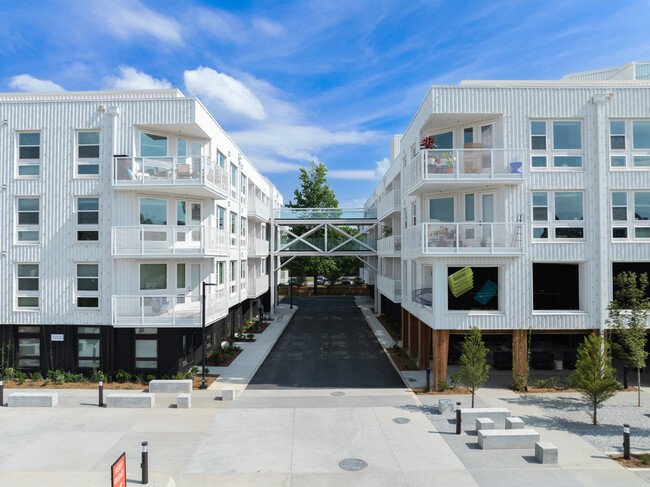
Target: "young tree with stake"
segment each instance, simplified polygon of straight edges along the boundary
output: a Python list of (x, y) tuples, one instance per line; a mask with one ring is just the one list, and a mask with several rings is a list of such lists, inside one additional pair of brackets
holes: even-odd
[(462, 346), (463, 352), (460, 358), (461, 378), (462, 383), (469, 389), (472, 395), (472, 408), (474, 407), (475, 393), (488, 380), (488, 372), (490, 367), (486, 362), (486, 358), (488, 351), (482, 339), (480, 330), (476, 327), (472, 327), (471, 333), (465, 337)]

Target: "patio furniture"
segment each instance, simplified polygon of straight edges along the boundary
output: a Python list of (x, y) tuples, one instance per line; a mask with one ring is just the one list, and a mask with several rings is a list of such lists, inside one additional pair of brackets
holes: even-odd
[(487, 280), (481, 289), (474, 297), (475, 300), (481, 304), (484, 305), (491, 300), (496, 293), (498, 289), (498, 285), (491, 280)]
[(465, 267), (460, 270), (455, 272), (448, 277), (448, 284), (451, 292), (454, 297), (458, 297), (472, 289), (474, 287), (473, 280), (473, 273), (471, 267)]

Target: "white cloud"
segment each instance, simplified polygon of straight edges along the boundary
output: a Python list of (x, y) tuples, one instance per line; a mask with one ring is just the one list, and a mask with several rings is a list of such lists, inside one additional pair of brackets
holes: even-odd
[(61, 86), (49, 80), (41, 80), (33, 77), (27, 74), (20, 74), (12, 77), (9, 83), (9, 86), (14, 89), (27, 92), (51, 92), (66, 91)]
[(143, 5), (137, 0), (113, 0), (109, 1), (99, 0), (97, 13), (106, 24), (109, 29), (118, 37), (125, 39), (138, 36), (147, 35), (154, 37), (163, 43), (174, 44), (183, 44), (179, 23)]
[(361, 180), (370, 180), (374, 179), (378, 180), (382, 178), (385, 173), (390, 166), (390, 162), (388, 158), (384, 158), (381, 160), (376, 162), (376, 168), (373, 170), (328, 170), (328, 177), (336, 179)]
[(247, 153), (247, 157), (262, 174), (269, 173), (278, 173), (297, 172), (303, 166), (301, 165), (289, 162), (278, 160), (274, 158), (265, 156), (263, 154), (252, 156)]
[(173, 86), (165, 79), (159, 80), (145, 73), (136, 70), (135, 68), (126, 66), (119, 66), (120, 76), (118, 77), (108, 77), (104, 79), (104, 83), (108, 89), (117, 90), (159, 89), (169, 89)]
[(390, 166), (390, 160), (386, 157), (385, 157), (381, 160), (376, 162), (376, 169), (375, 167), (374, 175), (375, 179), (381, 179), (389, 168)]
[(195, 70), (185, 70), (184, 75), (184, 81), (188, 92), (194, 96), (200, 97), (217, 105), (221, 108), (236, 114), (242, 115), (255, 120), (264, 120), (267, 115), (261, 102), (246, 85), (236, 79), (207, 67), (200, 67)]
[(284, 36), (285, 32), (283, 26), (280, 24), (264, 18), (258, 18), (252, 20), (253, 27), (257, 30), (262, 32), (267, 35), (271, 37), (280, 37)]

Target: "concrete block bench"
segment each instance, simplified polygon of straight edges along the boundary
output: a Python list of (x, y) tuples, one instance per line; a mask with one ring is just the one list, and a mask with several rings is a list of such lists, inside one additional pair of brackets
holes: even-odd
[(106, 408), (153, 408), (155, 404), (155, 395), (150, 393), (142, 393), (126, 394), (115, 393), (111, 394), (108, 394), (106, 398)]
[(178, 394), (187, 393), (191, 393), (193, 381), (191, 380), (153, 380), (149, 382), (149, 393), (174, 393)]
[(438, 409), (439, 413), (448, 413), (446, 412), (452, 413), (454, 410), (454, 406), (451, 400), (446, 399), (442, 399), (438, 401)]
[(524, 429), (524, 421), (519, 418), (514, 417), (510, 417), (505, 419), (505, 429)]
[(58, 393), (47, 393), (43, 392), (35, 393), (27, 393), (19, 392), (17, 393), (13, 393), (8, 396), (8, 407), (55, 407), (58, 403)]
[(507, 430), (484, 430), (478, 431), (478, 444), (481, 449), (533, 449), (535, 445), (540, 439), (540, 435), (534, 430), (528, 429)]
[(234, 401), (236, 397), (235, 389), (231, 387), (227, 387), (223, 389), (222, 394), (222, 401)]
[(191, 394), (179, 394), (177, 397), (177, 408), (190, 408), (191, 406)]
[(546, 464), (558, 464), (558, 449), (555, 445), (550, 442), (535, 442), (535, 455), (536, 459), (539, 463)]
[(477, 418), (489, 418), (496, 424), (503, 424), (506, 417), (510, 417), (511, 415), (510, 411), (505, 408), (461, 408), (461, 420), (463, 425), (474, 425)]
[(476, 421), (476, 429), (477, 431), (486, 430), (494, 430), (495, 426), (494, 422), (491, 419), (487, 418), (477, 418)]

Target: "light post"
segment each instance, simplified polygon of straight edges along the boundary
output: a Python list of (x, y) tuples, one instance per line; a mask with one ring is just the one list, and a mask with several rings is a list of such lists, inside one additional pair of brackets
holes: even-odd
[(207, 346), (206, 333), (206, 286), (215, 286), (218, 284), (212, 283), (208, 283), (204, 281), (202, 284), (202, 340), (203, 344), (202, 349), (202, 384), (198, 387), (201, 389), (206, 389), (207, 387), (205, 379), (206, 359), (206, 350)]
[(290, 298), (290, 309), (293, 309), (292, 294), (293, 277), (290, 276), (289, 284)]

